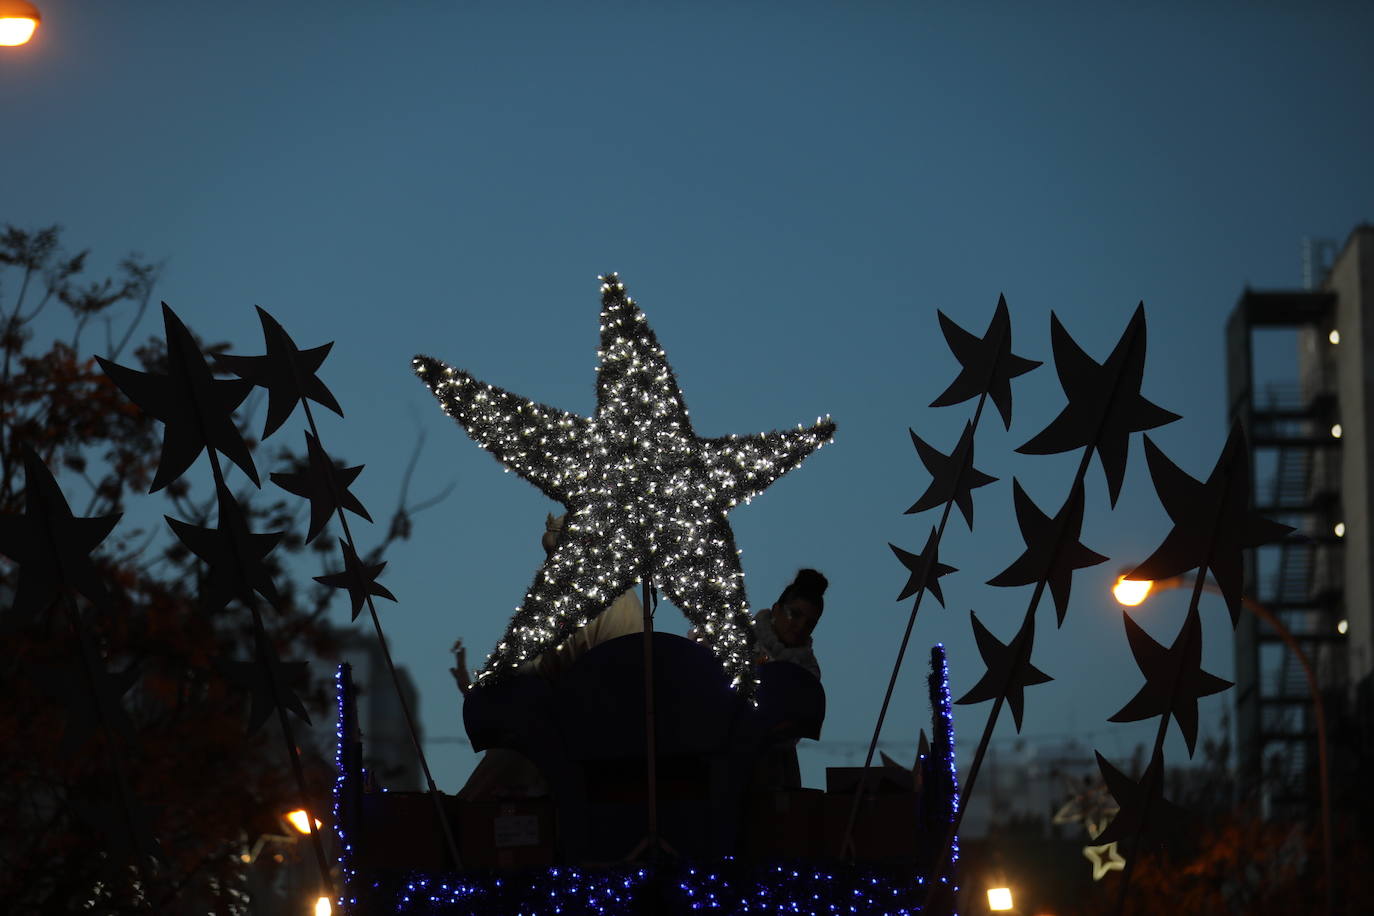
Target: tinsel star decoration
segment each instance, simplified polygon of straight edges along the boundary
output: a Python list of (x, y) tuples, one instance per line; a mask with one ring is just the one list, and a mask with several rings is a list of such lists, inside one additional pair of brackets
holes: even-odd
[(947, 344), (961, 365), (960, 373), (945, 391), (931, 403), (930, 407), (951, 406), (986, 393), (993, 401), (1000, 414), (1006, 429), (1010, 428), (1012, 412), (1011, 380), (1041, 365), (1040, 361), (1026, 359), (1012, 354), (1011, 327), (1008, 308), (1004, 296), (999, 295), (999, 301), (984, 337), (979, 338), (960, 327), (943, 313), (937, 310), (938, 319)]
[(1202, 634), (1200, 617), (1195, 608), (1189, 611), (1183, 627), (1172, 645), (1167, 648), (1156, 641), (1123, 610), (1129, 644), (1139, 668), (1146, 677), (1146, 683), (1122, 709), (1108, 719), (1113, 722), (1130, 722), (1171, 714), (1182, 732), (1190, 756), (1194, 754), (1198, 725), (1198, 700), (1202, 697), (1218, 693), (1232, 686), (1230, 682), (1203, 671), (1201, 667)]
[(300, 350), (282, 326), (261, 307), (257, 307), (267, 351), (263, 356), (223, 355), (218, 360), (220, 365), (254, 385), (267, 389), (269, 399), (268, 410), (262, 438), (267, 439), (287, 420), (298, 404), (308, 397), (343, 417), (343, 412), (332, 394), (316, 374), (332, 348), (332, 342), (304, 351)]
[(705, 439), (695, 434), (676, 378), (647, 320), (615, 273), (600, 277), (602, 302), (596, 410), (587, 418), (522, 398), (427, 356), (416, 356), (413, 367), (447, 412), (502, 463), (568, 509), (564, 536), (538, 572), (501, 641), (487, 659), (478, 681), (501, 675), (559, 643), (606, 608), (618, 595), (646, 578), (654, 582), (704, 636), (736, 688), (751, 699), (756, 689), (752, 663), (753, 634), (738, 553), (727, 515), (732, 507), (755, 496), (832, 437), (836, 426), (826, 418), (808, 428)]
[(145, 413), (164, 424), (164, 435), (159, 463), (150, 491), (155, 492), (175, 480), (190, 467), (205, 448), (216, 450), (231, 460), (258, 486), (259, 481), (250, 453), (233, 420), (233, 412), (253, 388), (252, 384), (244, 380), (215, 379), (191, 333), (164, 301), (162, 305), (166, 341), (168, 370), (166, 374), (147, 373), (124, 367), (97, 356), (102, 371)]
[(1052, 312), (1051, 334), (1056, 370), (1068, 403), (1050, 425), (1015, 451), (1026, 454), (1056, 454), (1084, 446), (1096, 450), (1107, 480), (1110, 504), (1114, 507), (1124, 480), (1130, 433), (1161, 426), (1178, 419), (1178, 415), (1152, 404), (1140, 394), (1146, 353), (1146, 326), (1144, 306), (1140, 303), (1110, 356), (1100, 365), (1077, 345)]
[(933, 527), (924, 549), (921, 554), (913, 554), (889, 543), (889, 547), (910, 573), (908, 581), (896, 600), (900, 601), (915, 594), (924, 587), (933, 595), (943, 608), (945, 604), (939, 579), (946, 575), (957, 571), (954, 567), (941, 563), (938, 558), (939, 539), (937, 530)]
[(25, 468), (25, 513), (0, 515), (0, 552), (20, 566), (11, 608), (19, 621), (27, 621), (46, 611), (58, 600), (64, 587), (82, 595), (97, 607), (107, 607), (109, 600), (107, 589), (90, 556), (95, 547), (109, 535), (122, 515), (116, 514), (100, 517), (76, 517), (48, 468), (30, 448), (24, 446), (22, 451)]
[(1070, 596), (1073, 571), (1104, 562), (1107, 558), (1088, 548), (1079, 541), (1084, 509), (1084, 492), (1081, 482), (1076, 485), (1059, 511), (1052, 519), (1038, 508), (1017, 481), (1013, 478), (1013, 493), (1016, 516), (1027, 549), (1006, 569), (987, 582), (993, 586), (1010, 587), (1047, 582), (1055, 604), (1058, 624), (1062, 627)]
[(983, 677), (965, 695), (955, 702), (961, 705), (974, 704), (1003, 696), (1012, 713), (1016, 730), (1020, 732), (1023, 716), (1025, 687), (1048, 683), (1052, 678), (1030, 663), (1034, 637), (1033, 618), (1027, 618), (1024, 626), (1010, 644), (1003, 644), (971, 613), (972, 624), (978, 649), (987, 669)]
[(974, 431), (971, 423), (966, 423), (959, 442), (951, 454), (945, 455), (925, 442), (913, 431), (909, 429), (911, 439), (923, 464), (933, 478), (925, 493), (903, 514), (915, 514), (944, 504), (952, 499), (960, 510), (971, 531), (973, 526), (973, 511), (972, 490), (992, 483), (998, 480), (973, 467)]
[(1180, 469), (1147, 437), (1145, 441), (1147, 462), (1159, 498), (1174, 525), (1159, 548), (1126, 578), (1158, 580), (1174, 577), (1194, 568), (1205, 567), (1212, 575), (1227, 604), (1233, 626), (1238, 622), (1243, 592), (1243, 557), (1245, 550), (1281, 540), (1294, 530), (1250, 511), (1251, 481), (1247, 444), (1239, 423), (1233, 424), (1221, 455), (1204, 484)]

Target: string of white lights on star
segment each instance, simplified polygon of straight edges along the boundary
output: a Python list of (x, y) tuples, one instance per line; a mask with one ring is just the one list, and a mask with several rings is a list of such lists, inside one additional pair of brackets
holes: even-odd
[(477, 683), (512, 672), (587, 624), (621, 593), (648, 578), (692, 621), (725, 669), (733, 685), (751, 699), (754, 693), (753, 634), (738, 553), (726, 513), (741, 501), (746, 502), (833, 437), (835, 425), (825, 416), (808, 428), (715, 438), (696, 437), (676, 379), (646, 318), (614, 273), (600, 277), (602, 302), (596, 412), (590, 419), (525, 399), (427, 356), (416, 356), (412, 366), (449, 415), (500, 462), (568, 508), (563, 537), (535, 577), (506, 632), (477, 675)]

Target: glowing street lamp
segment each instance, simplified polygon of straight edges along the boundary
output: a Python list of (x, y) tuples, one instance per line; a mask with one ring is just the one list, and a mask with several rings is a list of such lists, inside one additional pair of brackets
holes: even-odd
[[(285, 818), (298, 833), (305, 835), (310, 833), (309, 821), (308, 820), (309, 816), (305, 810), (301, 809), (296, 809), (286, 814)], [(322, 827), (322, 823), (318, 818), (314, 818), (314, 826), (318, 829)]]
[(1113, 587), (1113, 594), (1117, 601), (1124, 606), (1135, 607), (1142, 603), (1150, 592), (1154, 584), (1151, 580), (1141, 580), (1129, 579), (1124, 575), (1120, 575)]
[(317, 898), (314, 907), (314, 916), (331, 916), (332, 912), (332, 904), (330, 898), (326, 896), (321, 896)]
[(993, 911), (1009, 911), (1013, 909), (1013, 899), (1011, 889), (1007, 887), (988, 888), (987, 893), (989, 909)]
[(25, 44), (30, 40), (41, 20), (38, 10), (30, 3), (20, 0), (0, 0), (0, 46), (17, 46)]

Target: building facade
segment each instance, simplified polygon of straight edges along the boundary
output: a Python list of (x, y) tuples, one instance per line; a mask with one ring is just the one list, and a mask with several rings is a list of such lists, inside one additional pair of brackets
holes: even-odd
[[(1295, 527), (1295, 534), (1282, 543), (1253, 550), (1247, 560), (1246, 593), (1255, 612), (1243, 614), (1235, 633), (1237, 744), (1242, 789), (1260, 800), (1267, 813), (1281, 815), (1311, 811), (1318, 794), (1318, 702), (1325, 718), (1328, 751), (1337, 735), (1349, 738), (1349, 727), (1371, 684), (1374, 580), (1369, 561), (1374, 545), (1374, 461), (1374, 226), (1362, 225), (1353, 231), (1328, 268), (1311, 270), (1309, 289), (1243, 292), (1226, 326), (1229, 417), (1247, 432), (1253, 476), (1252, 504), (1258, 513)], [(1336, 776), (1351, 754), (1332, 753)], [(1273, 357), (1276, 335), (1290, 356)], [(1284, 627), (1287, 637), (1264, 619), (1269, 614)]]

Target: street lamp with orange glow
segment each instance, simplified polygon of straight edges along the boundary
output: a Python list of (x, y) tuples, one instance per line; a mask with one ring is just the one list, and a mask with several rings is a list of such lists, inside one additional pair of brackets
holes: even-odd
[[(1323, 700), (1312, 665), (1288, 629), (1269, 607), (1243, 593), (1241, 599), (1242, 606), (1260, 618), (1271, 627), (1299, 663), (1304, 673), (1310, 696), (1317, 736), (1322, 830), (1327, 898), (1327, 913), (1331, 912), (1333, 888), (1332, 836), (1331, 828), (1326, 726)], [(1191, 576), (1181, 575), (1155, 581), (1126, 578), (1129, 568), (1119, 575), (1113, 589), (1113, 595), (1120, 604), (1132, 607), (1140, 605), (1152, 591), (1160, 591), (1196, 585)], [(1222, 593), (1212, 582), (1206, 580), (1201, 588), (1216, 593)]]
[(25, 44), (30, 40), (41, 21), (41, 17), (36, 7), (24, 0), (0, 0), (0, 46), (17, 46)]

